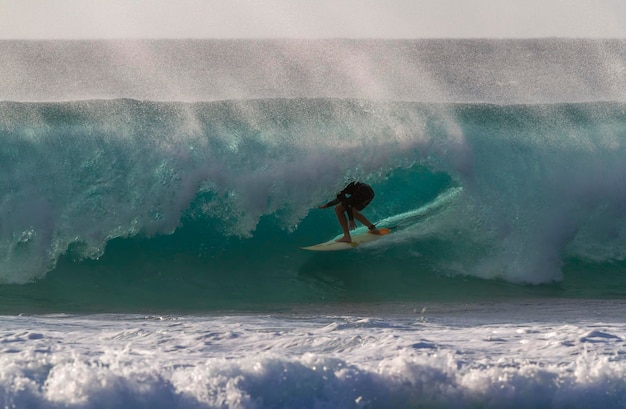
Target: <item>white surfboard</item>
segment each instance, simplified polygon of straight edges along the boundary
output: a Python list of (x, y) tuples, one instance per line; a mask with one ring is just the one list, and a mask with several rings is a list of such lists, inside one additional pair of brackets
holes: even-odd
[(380, 234), (373, 234), (369, 232), (365, 232), (357, 235), (352, 235), (352, 243), (338, 242), (334, 239), (320, 244), (301, 248), (305, 250), (316, 251), (334, 251), (347, 250), (355, 248), (362, 244), (374, 241), (380, 239), (391, 232), (391, 230), (386, 228), (380, 228), (379, 230)]

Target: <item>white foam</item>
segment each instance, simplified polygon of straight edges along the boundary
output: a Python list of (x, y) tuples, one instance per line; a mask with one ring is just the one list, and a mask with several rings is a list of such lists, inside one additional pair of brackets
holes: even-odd
[[(424, 406), (498, 406), (587, 407), (618, 407), (626, 391), (626, 369), (623, 351), (626, 328), (620, 321), (594, 322), (584, 319), (572, 320), (558, 311), (576, 309), (576, 301), (552, 309), (545, 306), (526, 306), (529, 315), (540, 319), (533, 322), (514, 317), (507, 321), (499, 306), (479, 306), (472, 313), (425, 313), (418, 315), (368, 316), (229, 316), (144, 318), (136, 316), (52, 317), (0, 317), (0, 391), (6, 406), (25, 407), (219, 407), (242, 408), (284, 407), (319, 407), (334, 408), (380, 406), (391, 407)], [(511, 312), (521, 306), (505, 306)]]

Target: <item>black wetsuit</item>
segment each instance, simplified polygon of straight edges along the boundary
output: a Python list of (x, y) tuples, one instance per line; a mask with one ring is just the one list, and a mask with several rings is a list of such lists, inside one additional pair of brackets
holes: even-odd
[(353, 209), (362, 210), (371, 202), (374, 197), (374, 191), (369, 185), (359, 182), (350, 182), (341, 192), (337, 194), (337, 198), (326, 205), (328, 207), (336, 205), (340, 203), (344, 206), (348, 214), (349, 220), (354, 220), (353, 213)]

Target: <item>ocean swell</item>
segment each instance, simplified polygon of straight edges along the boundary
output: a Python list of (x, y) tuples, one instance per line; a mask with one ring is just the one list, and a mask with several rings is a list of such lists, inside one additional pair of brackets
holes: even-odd
[[(547, 283), (563, 280), (562, 265), (571, 258), (594, 263), (609, 263), (626, 259), (625, 178), (626, 107), (618, 103), (531, 105), (440, 104), (332, 99), (286, 99), (242, 100), (202, 103), (168, 103), (124, 99), (55, 103), (1, 103), (0, 128), (0, 277), (3, 283), (25, 283), (44, 277), (61, 259), (101, 259), (115, 239), (134, 238), (148, 242), (170, 234), (196, 244), (197, 268), (208, 271), (208, 281), (220, 276), (217, 270), (274, 271), (280, 277), (302, 270), (303, 252), (297, 248), (333, 237), (339, 231), (332, 213), (312, 209), (329, 199), (349, 180), (361, 178), (374, 186), (377, 196), (365, 213), (373, 220), (398, 227), (392, 236), (359, 253), (401, 261), (404, 269), (440, 274), (456, 274), (521, 283)], [(191, 236), (177, 236), (182, 227)]]

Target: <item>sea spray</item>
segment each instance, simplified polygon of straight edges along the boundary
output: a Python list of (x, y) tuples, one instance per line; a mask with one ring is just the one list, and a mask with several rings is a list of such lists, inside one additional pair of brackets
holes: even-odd
[(0, 41), (0, 100), (31, 102), (129, 98), (140, 100), (189, 102), (278, 98), (329, 98), (425, 102), (519, 104), (592, 102), (597, 101), (626, 101), (626, 47), (621, 39), (435, 39), (423, 40), (345, 39), (169, 40)]

